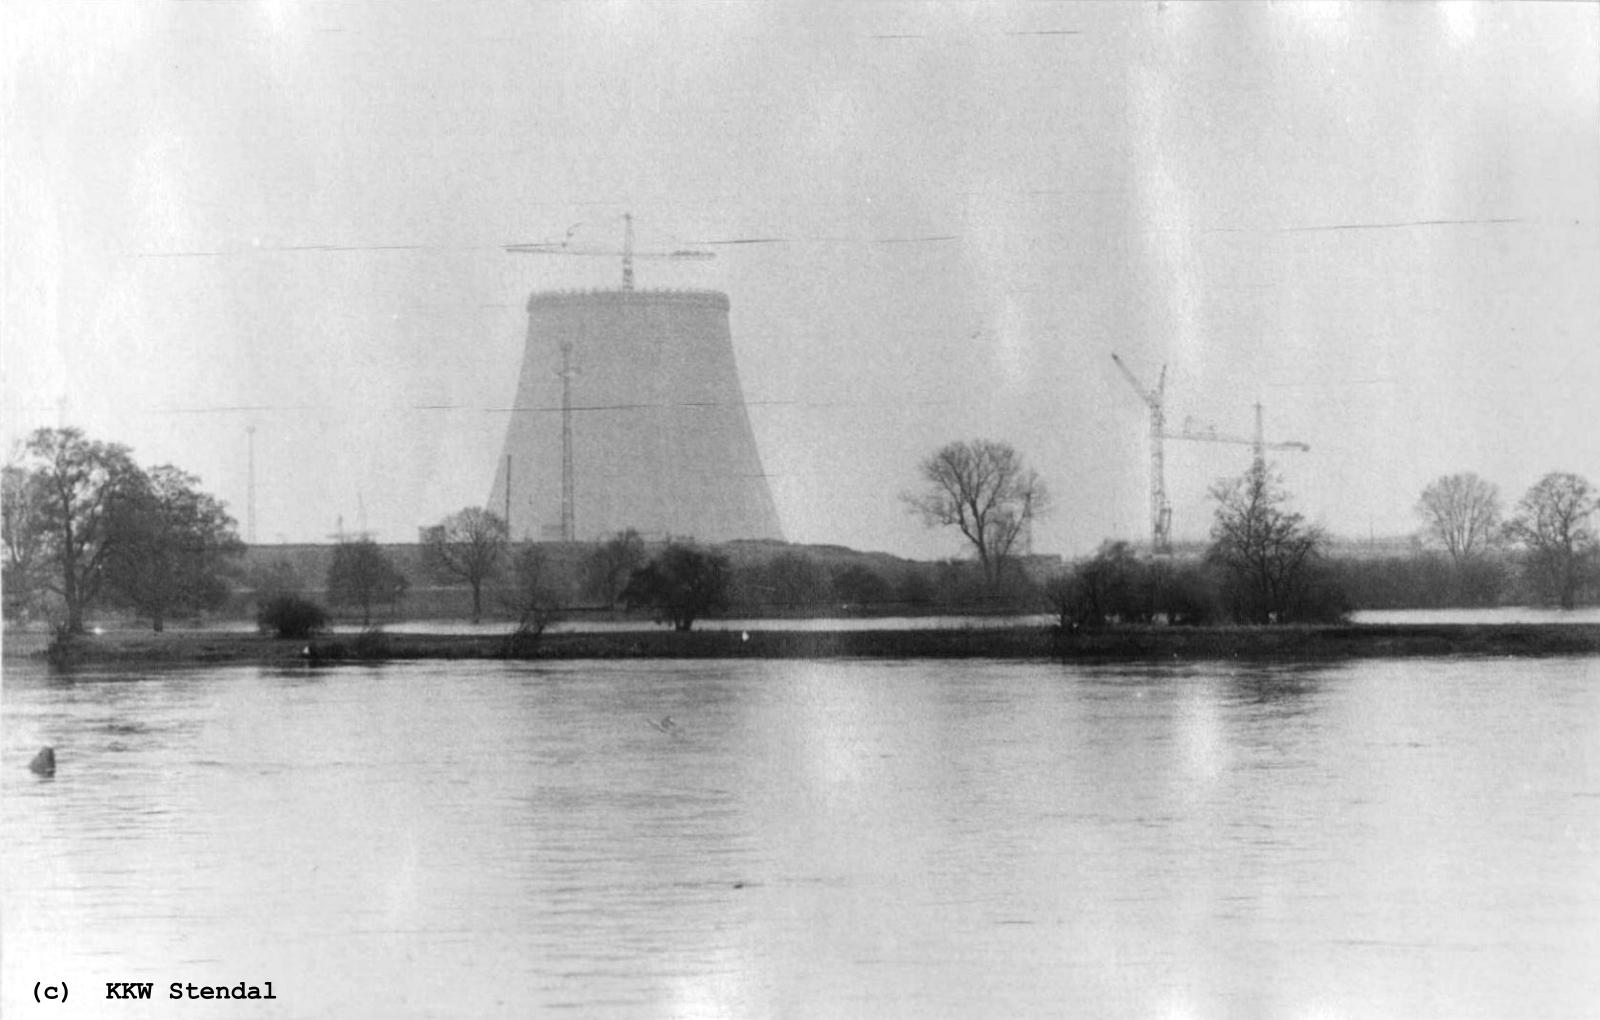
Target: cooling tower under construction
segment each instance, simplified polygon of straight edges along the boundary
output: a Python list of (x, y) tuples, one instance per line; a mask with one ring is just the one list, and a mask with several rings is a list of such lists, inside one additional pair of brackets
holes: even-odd
[(629, 289), (580, 292), (536, 292), (530, 297), (524, 363), (488, 507), (507, 516), (513, 538), (593, 541), (632, 527), (648, 538), (675, 537), (715, 543), (735, 539), (781, 539), (780, 526), (748, 418), (734, 356), (725, 294), (711, 291), (638, 291)]

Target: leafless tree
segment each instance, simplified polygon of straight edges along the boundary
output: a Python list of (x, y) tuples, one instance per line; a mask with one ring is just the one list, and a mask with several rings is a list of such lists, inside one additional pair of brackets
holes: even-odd
[(507, 640), (508, 653), (522, 654), (536, 645), (544, 630), (558, 618), (559, 604), (549, 566), (542, 550), (531, 542), (517, 547), (499, 590), (501, 602), (517, 625)]
[(335, 547), (327, 578), (328, 597), (335, 605), (355, 605), (361, 608), (363, 627), (371, 627), (372, 605), (379, 603), (395, 605), (408, 587), (408, 582), (385, 551), (369, 538), (341, 542)]
[(1501, 537), (1501, 504), (1498, 487), (1469, 472), (1440, 477), (1424, 488), (1415, 510), (1423, 520), (1425, 533), (1444, 548), (1458, 568), (1488, 551)]
[(596, 548), (585, 563), (590, 591), (605, 600), (607, 606), (614, 609), (619, 604), (620, 594), (634, 571), (643, 566), (647, 559), (644, 541), (637, 531), (632, 528), (619, 532)]
[(1009, 444), (980, 439), (966, 442), (952, 442), (921, 463), (920, 472), (928, 487), (920, 493), (908, 493), (902, 497), (911, 511), (921, 516), (927, 526), (955, 526), (974, 547), (987, 583), (993, 588), (1017, 541), (1032, 520), (1049, 509), (1048, 491), (1036, 472), (1026, 466), (1021, 456)]
[(423, 534), (426, 561), (434, 572), (446, 578), (464, 580), (472, 590), (472, 622), (476, 624), (481, 620), (482, 586), (497, 570), (505, 552), (508, 539), (508, 526), (502, 518), (487, 510), (470, 506), (448, 517), (438, 525), (424, 529)]
[(1525, 546), (1529, 554), (1529, 567), (1543, 587), (1552, 593), (1563, 608), (1571, 608), (1595, 556), (1598, 541), (1591, 520), (1600, 506), (1600, 500), (1587, 480), (1575, 474), (1554, 472), (1545, 476), (1528, 491), (1519, 503), (1517, 512), (1506, 528), (1507, 536)]
[(1243, 475), (1218, 482), (1210, 492), (1217, 505), (1208, 559), (1223, 572), (1224, 588), (1237, 619), (1250, 623), (1264, 623), (1338, 615), (1339, 605), (1324, 605), (1315, 597), (1316, 567), (1324, 539), (1320, 530), (1306, 524), (1302, 515), (1287, 508), (1288, 495), (1275, 475), (1263, 462), (1258, 462)]

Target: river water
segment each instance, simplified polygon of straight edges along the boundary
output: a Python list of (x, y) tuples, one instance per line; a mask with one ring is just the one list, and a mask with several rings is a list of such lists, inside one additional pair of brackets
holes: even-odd
[[(8, 662), (3, 691), (3, 914), (0, 1007), (6, 1017), (782, 1017), (1543, 1018), (1600, 1016), (1600, 659), (1454, 659), (1283, 666), (1205, 664), (1095, 667), (993, 662), (414, 663), (364, 667), (59, 674)], [(165, 1002), (170, 982), (274, 985), (270, 1003)], [(110, 981), (153, 981), (157, 1003), (105, 1002)], [(55, 778), (34, 777), (25, 764), (44, 743), (59, 751)], [(35, 1005), (35, 982), (67, 984), (68, 1003)]]

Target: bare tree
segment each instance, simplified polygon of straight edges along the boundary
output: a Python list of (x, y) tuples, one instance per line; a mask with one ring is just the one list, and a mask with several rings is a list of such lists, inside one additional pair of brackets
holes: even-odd
[(954, 526), (974, 546), (987, 584), (993, 588), (1018, 539), (1032, 520), (1048, 509), (1049, 495), (1037, 472), (1027, 467), (1019, 454), (1009, 444), (983, 439), (949, 443), (919, 466), (927, 487), (923, 492), (902, 496), (911, 511), (921, 516), (927, 526)]
[(441, 523), (423, 530), (425, 556), (430, 569), (446, 578), (463, 580), (470, 586), (472, 593), (472, 623), (477, 624), (481, 618), (482, 586), (497, 570), (505, 552), (508, 539), (508, 526), (500, 516), (481, 508), (469, 507), (444, 519)]
[(335, 605), (358, 605), (362, 613), (362, 627), (371, 626), (371, 610), (375, 603), (395, 604), (409, 585), (407, 580), (395, 566), (389, 556), (372, 540), (364, 538), (354, 541), (341, 542), (335, 547), (327, 578), (328, 597)]
[(532, 542), (519, 545), (511, 559), (510, 568), (500, 587), (500, 600), (517, 625), (507, 640), (508, 653), (521, 654), (536, 645), (544, 630), (558, 618), (559, 604), (548, 563), (542, 550)]
[(1587, 480), (1575, 474), (1554, 472), (1545, 476), (1528, 491), (1518, 505), (1517, 513), (1507, 526), (1506, 535), (1525, 546), (1529, 554), (1529, 568), (1541, 586), (1554, 595), (1563, 608), (1572, 608), (1598, 544), (1591, 520), (1600, 507), (1600, 500)]
[(1498, 487), (1469, 472), (1440, 477), (1425, 488), (1418, 501), (1416, 511), (1423, 521), (1426, 534), (1441, 545), (1458, 568), (1488, 551), (1501, 537), (1501, 505)]
[(643, 566), (647, 559), (644, 541), (636, 530), (631, 528), (617, 533), (594, 550), (585, 563), (588, 585), (591, 593), (605, 600), (607, 607), (614, 609), (619, 603), (620, 595), (634, 571)]
[(1212, 531), (1213, 543), (1206, 556), (1222, 570), (1224, 591), (1237, 619), (1255, 624), (1340, 615), (1342, 599), (1318, 599), (1316, 568), (1324, 538), (1320, 530), (1306, 524), (1302, 515), (1287, 509), (1288, 495), (1273, 472), (1260, 460), (1243, 475), (1218, 482), (1210, 492), (1218, 504)]

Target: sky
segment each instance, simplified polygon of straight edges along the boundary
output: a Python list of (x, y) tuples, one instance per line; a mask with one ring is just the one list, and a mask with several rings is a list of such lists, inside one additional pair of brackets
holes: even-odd
[[(1082, 555), (1106, 539), (1148, 537), (1149, 413), (1110, 355), (1152, 386), (1165, 365), (1168, 422), (1249, 437), (1259, 399), (1269, 439), (1310, 445), (1273, 455), (1298, 510), (1336, 534), (1357, 539), (1413, 532), (1417, 494), (1438, 475), (1470, 470), (1497, 484), (1509, 504), (1549, 470), (1600, 478), (1600, 5), (1588, 3), (959, 3), (527, 2), (523, 0), (13, 0), (7, 5), (0, 175), (0, 433), (9, 451), (33, 428), (66, 424), (196, 474), (247, 529), (253, 429), (257, 541), (325, 541), (345, 527), (394, 542), (488, 495), (515, 392), (530, 291), (618, 285), (619, 260), (506, 253), (506, 245), (572, 238), (591, 249), (616, 247), (631, 211), (641, 252), (696, 246), (715, 261), (638, 263), (638, 286), (724, 290), (750, 418), (787, 538), (926, 558), (961, 554), (959, 535), (925, 527), (900, 498), (919, 485), (918, 463), (947, 441), (982, 437), (1012, 443), (1049, 485), (1053, 509), (1032, 530), (1034, 552)], [(1168, 441), (1165, 468), (1176, 539), (1206, 536), (1212, 483), (1248, 467), (1248, 446)]]

